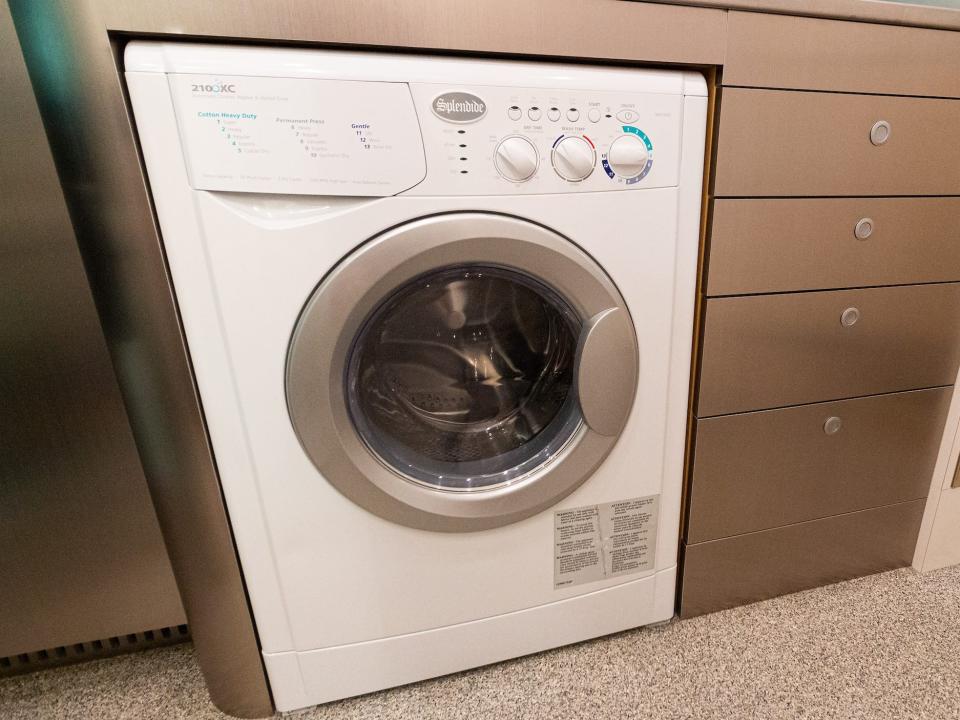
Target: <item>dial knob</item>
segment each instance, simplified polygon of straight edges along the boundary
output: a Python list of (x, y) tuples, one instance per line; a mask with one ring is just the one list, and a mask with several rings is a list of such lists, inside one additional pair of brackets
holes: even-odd
[(552, 164), (558, 175), (568, 181), (575, 182), (585, 179), (593, 172), (596, 160), (595, 150), (583, 137), (571, 136), (563, 138), (554, 148), (552, 155)]
[(630, 134), (624, 134), (617, 138), (610, 146), (607, 153), (607, 162), (616, 174), (627, 179), (631, 179), (640, 175), (646, 167), (649, 155), (646, 145), (640, 137)]
[(537, 169), (539, 159), (537, 149), (530, 140), (522, 136), (511, 136), (502, 140), (496, 148), (494, 159), (497, 170), (504, 178), (516, 182), (523, 182), (529, 179)]

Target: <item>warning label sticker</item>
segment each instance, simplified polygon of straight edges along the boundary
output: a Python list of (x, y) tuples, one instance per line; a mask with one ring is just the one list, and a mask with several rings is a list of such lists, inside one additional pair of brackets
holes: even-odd
[(556, 589), (622, 575), (647, 571), (654, 568), (659, 495), (556, 511), (554, 519), (554, 585)]

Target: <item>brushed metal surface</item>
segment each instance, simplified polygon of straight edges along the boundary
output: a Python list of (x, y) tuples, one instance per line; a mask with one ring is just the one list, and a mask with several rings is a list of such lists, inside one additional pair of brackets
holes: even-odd
[[(960, 97), (960, 73), (955, 72), (960, 62), (960, 37), (957, 32), (885, 25), (745, 12), (730, 12), (729, 17), (728, 49), (723, 80), (725, 85), (947, 97)], [(885, 9), (905, 17), (920, 11), (957, 23), (960, 13), (933, 9), (909, 8), (891, 3), (857, 3), (861, 12)]]
[[(697, 416), (703, 417), (913, 389), (951, 385), (955, 379), (960, 358), (960, 283), (935, 284), (772, 295), (714, 298), (707, 300)], [(859, 309), (859, 320), (849, 328), (842, 325), (841, 316), (850, 306)]]
[(0, 657), (183, 624), (185, 617), (104, 341), (8, 8), (0, 4), (0, 260), (0, 530)]
[(939, 6), (932, 0), (907, 0), (903, 2), (865, 2), (861, 0), (805, 0), (801, 4), (795, 0), (664, 0), (672, 4), (692, 5), (784, 15), (817, 17), (905, 26), (960, 30), (960, 9), (946, 6), (952, 0), (943, 0)]
[(11, 7), (101, 319), (148, 484), (212, 700), (230, 714), (247, 717), (269, 716), (272, 708), (260, 654), (171, 293), (114, 60), (114, 49), (90, 4), (13, 2)]
[(911, 563), (925, 502), (921, 499), (737, 536), (684, 546), (679, 614), (686, 618), (864, 575), (907, 566)]
[[(960, 104), (958, 100), (736, 88), (728, 87), (723, 89), (714, 192), (715, 197), (924, 195), (960, 195), (960, 144), (956, 140), (956, 128), (960, 126)], [(888, 142), (878, 146), (870, 141), (871, 128), (879, 119), (889, 122), (892, 131)]]
[(698, 422), (689, 521), (685, 540), (690, 544), (926, 497), (953, 388), (938, 388), (705, 419)]
[[(165, 33), (215, 38), (244, 38), (267, 42), (282, 41), (427, 49), (451, 51), (662, 63), (722, 64), (726, 53), (727, 14), (724, 10), (602, 0), (490, 0), (480, 3), (469, 0), (292, 0), (205, 0), (125, 0), (87, 0), (82, 14), (98, 21), (102, 29), (131, 33)], [(47, 0), (46, 4), (65, 6), (77, 4), (68, 0)]]
[[(953, 281), (960, 280), (960, 198), (917, 198), (720, 199), (714, 202), (707, 289), (710, 296)], [(872, 219), (872, 232), (863, 240), (856, 236), (857, 223), (864, 218)]]
[(11, 0), (11, 6), (120, 382), (150, 489), (182, 594), (200, 664), (215, 704), (234, 715), (267, 715), (272, 709), (257, 643), (177, 315), (117, 67), (118, 45), (129, 35), (144, 34), (425, 49), (603, 60), (718, 64), (725, 56), (726, 14), (723, 10), (590, 0), (534, 0), (519, 4), (511, 1), (369, 0), (279, 0), (268, 4), (253, 0), (85, 0)]

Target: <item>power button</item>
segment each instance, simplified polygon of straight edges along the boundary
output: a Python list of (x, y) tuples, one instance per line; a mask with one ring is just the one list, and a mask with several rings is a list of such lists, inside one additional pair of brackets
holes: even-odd
[(623, 109), (617, 113), (617, 119), (621, 122), (628, 124), (631, 124), (635, 122), (639, 119), (639, 115), (636, 111), (629, 109)]

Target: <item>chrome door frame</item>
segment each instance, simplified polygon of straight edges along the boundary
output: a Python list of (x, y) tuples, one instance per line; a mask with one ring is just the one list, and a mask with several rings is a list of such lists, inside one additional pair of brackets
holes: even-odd
[[(635, 330), (624, 299), (600, 266), (569, 239), (525, 219), (485, 212), (457, 212), (421, 218), (393, 228), (368, 241), (329, 272), (307, 300), (293, 334), (287, 359), (286, 394), (291, 420), (304, 449), (324, 478), (355, 503), (386, 519), (417, 528), (440, 531), (472, 531), (501, 526), (526, 518), (558, 502), (589, 478), (616, 443), (633, 406), (639, 374), (639, 354)], [(549, 287), (571, 306), (583, 324), (576, 353), (574, 392), (584, 420), (555, 457), (510, 483), (465, 493), (433, 488), (408, 478), (381, 460), (360, 438), (349, 415), (345, 379), (351, 349), (365, 322), (382, 303), (405, 284), (428, 273), (454, 266), (495, 265), (521, 272)]]

